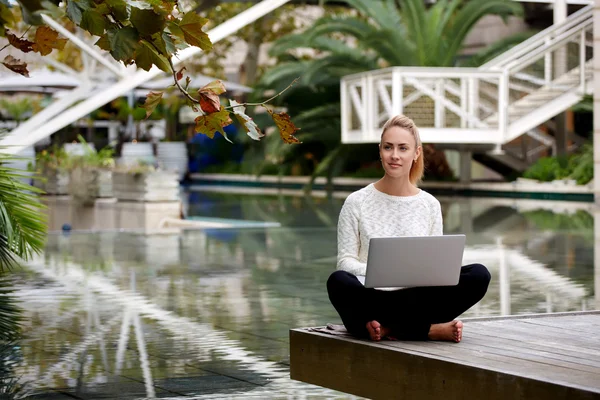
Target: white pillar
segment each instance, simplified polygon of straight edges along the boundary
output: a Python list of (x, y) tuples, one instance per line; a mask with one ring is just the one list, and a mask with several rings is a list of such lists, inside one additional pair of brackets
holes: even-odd
[(567, 1), (565, 0), (554, 0), (553, 11), (554, 20), (553, 23), (556, 24), (563, 22), (567, 17)]
[(596, 22), (600, 20), (600, 0), (595, 0), (594, 15), (594, 51), (595, 55), (593, 63), (594, 65), (594, 132), (593, 138), (594, 146), (594, 191), (596, 204), (600, 206), (600, 25)]

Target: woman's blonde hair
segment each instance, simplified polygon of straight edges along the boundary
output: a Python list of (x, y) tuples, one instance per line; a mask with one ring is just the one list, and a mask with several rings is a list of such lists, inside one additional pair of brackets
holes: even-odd
[[(417, 147), (422, 146), (422, 144), (417, 126), (412, 119), (404, 115), (396, 115), (388, 120), (384, 125), (380, 141), (380, 146), (384, 135), (387, 130), (393, 127), (396, 127), (404, 129), (412, 133)], [(412, 184), (417, 185), (421, 180), (424, 174), (424, 153), (421, 147), (421, 152), (417, 160), (413, 162), (409, 174), (409, 179)]]

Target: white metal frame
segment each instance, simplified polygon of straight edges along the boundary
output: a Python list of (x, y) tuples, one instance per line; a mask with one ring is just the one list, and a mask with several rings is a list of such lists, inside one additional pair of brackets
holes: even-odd
[[(15, 154), (25, 147), (30, 146), (92, 112), (105, 104), (125, 94), (164, 72), (154, 66), (150, 71), (138, 70), (134, 68), (120, 69), (115, 69), (113, 64), (107, 61), (100, 51), (87, 45), (69, 32), (64, 33), (61, 28), (61, 33), (68, 37), (94, 60), (102, 64), (116, 74), (120, 75), (119, 81), (106, 87), (100, 88), (96, 85), (89, 87), (84, 100), (73, 106), (77, 100), (65, 101), (53, 108), (53, 112), (48, 112), (25, 126), (21, 126), (12, 131), (0, 142), (0, 146), (8, 146), (4, 152), (11, 154)], [(214, 44), (225, 38), (290, 1), (291, 0), (264, 0), (207, 32), (211, 40)], [(175, 55), (172, 60), (175, 66), (203, 51), (196, 47), (189, 47)], [(55, 22), (46, 16), (45, 21), (56, 28)]]

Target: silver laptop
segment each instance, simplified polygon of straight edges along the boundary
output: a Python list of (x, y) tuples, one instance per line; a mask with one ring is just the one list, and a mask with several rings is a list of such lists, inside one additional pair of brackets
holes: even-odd
[(454, 235), (409, 237), (374, 238), (370, 239), (365, 282), (366, 288), (388, 287), (450, 286), (458, 284), (465, 243), (465, 234)]

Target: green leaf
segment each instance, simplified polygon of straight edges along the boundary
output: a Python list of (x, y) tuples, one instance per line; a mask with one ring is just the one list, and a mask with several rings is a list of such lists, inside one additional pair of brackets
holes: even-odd
[(95, 9), (98, 13), (104, 16), (110, 14), (111, 11), (109, 7), (106, 3), (101, 3), (97, 5)]
[[(208, 35), (201, 29), (208, 21), (208, 19), (201, 17), (193, 12), (187, 12), (184, 16), (179, 24), (179, 27), (183, 33), (183, 39), (189, 44), (200, 48), (203, 50), (207, 51), (212, 49), (212, 44)], [(174, 31), (173, 33), (177, 35)]]
[(155, 13), (153, 10), (143, 9), (132, 7), (131, 12), (130, 20), (132, 24), (141, 34), (146, 36), (150, 36), (158, 32), (163, 31), (166, 23), (164, 18), (160, 15)]
[(116, 19), (120, 22), (124, 22), (129, 20), (129, 15), (127, 3), (123, 0), (105, 0), (106, 4), (108, 5)]
[(105, 30), (105, 20), (104, 16), (93, 9), (90, 9), (83, 12), (81, 23), (81, 27), (89, 32), (94, 35), (99, 36), (103, 35)]
[(109, 32), (109, 38), (111, 50), (110, 49), (111, 54), (116, 60), (127, 61), (133, 59), (136, 49), (141, 46), (139, 44), (140, 37), (136, 29), (132, 27), (124, 27), (115, 32)]
[(258, 126), (245, 112), (245, 106), (242, 106), (234, 100), (230, 99), (230, 104), (232, 108), (233, 113), (236, 118), (244, 128), (248, 136), (254, 140), (258, 141), (265, 136), (262, 132)]
[(165, 32), (162, 33), (162, 38), (165, 44), (166, 52), (168, 54), (173, 54), (177, 52), (177, 48), (176, 48), (172, 37), (169, 33)]
[(95, 44), (97, 46), (102, 49), (106, 51), (110, 51), (111, 49), (110, 42), (108, 38), (108, 35), (102, 35)]
[(82, 19), (83, 13), (88, 10), (92, 7), (88, 0), (67, 0), (67, 5), (66, 9), (67, 17), (78, 25), (81, 23)]
[(155, 65), (162, 70), (166, 72), (171, 72), (169, 63), (167, 59), (163, 55), (159, 54), (157, 50), (151, 44), (145, 40), (142, 40), (140, 45), (136, 51), (135, 56), (135, 61), (137, 66), (147, 71), (150, 70), (153, 65)]
[(155, 92), (151, 91), (146, 97), (145, 104), (141, 107), (145, 109), (146, 109), (146, 119), (149, 117), (160, 103), (162, 99), (163, 92)]

